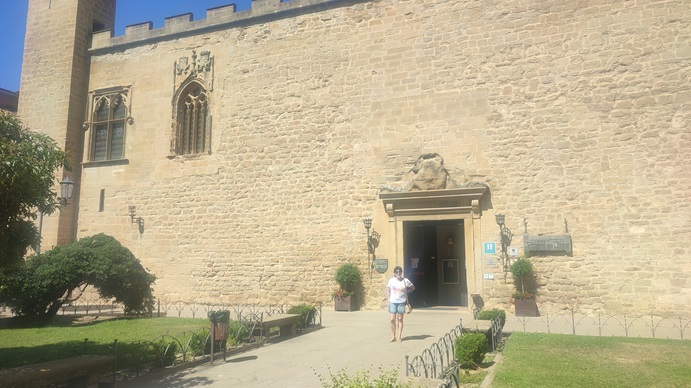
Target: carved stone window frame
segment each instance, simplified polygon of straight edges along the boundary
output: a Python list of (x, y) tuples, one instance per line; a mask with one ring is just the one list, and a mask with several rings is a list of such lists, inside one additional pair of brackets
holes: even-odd
[[(127, 134), (129, 128), (133, 123), (133, 119), (131, 115), (132, 109), (132, 85), (119, 86), (96, 89), (89, 92), (86, 120), (83, 125), (83, 129), (89, 133), (87, 147), (86, 164), (91, 165), (95, 164), (110, 163), (127, 162), (126, 154)], [(98, 121), (95, 116), (98, 105), (107, 100), (111, 103), (112, 99), (117, 97), (121, 98), (126, 111), (123, 119), (109, 119), (101, 122), (110, 126), (111, 122), (123, 121), (123, 129), (124, 131), (122, 145), (123, 149), (121, 158), (113, 159), (109, 151), (107, 151), (105, 159), (95, 160), (95, 144), (96, 140), (95, 127)], [(109, 126), (108, 131), (111, 131)]]
[[(209, 51), (200, 51), (198, 55), (196, 50), (192, 50), (191, 56), (184, 56), (175, 61), (173, 68), (173, 98), (171, 102), (172, 117), (169, 158), (184, 157), (188, 158), (211, 154), (212, 124), (211, 108), (213, 104), (212, 96), (214, 75), (214, 58)], [(188, 91), (196, 85), (201, 88), (205, 97), (205, 111), (203, 115), (204, 121), (203, 152), (186, 152), (181, 143), (183, 138), (181, 134), (183, 130), (181, 122), (185, 117), (180, 115), (180, 107), (184, 100), (189, 96)]]
[[(209, 91), (203, 81), (199, 79), (190, 79), (179, 88), (174, 98), (173, 105), (173, 127), (170, 153), (170, 157), (192, 157), (211, 153), (212, 117), (210, 111), (211, 98)], [(203, 118), (203, 147), (201, 152), (187, 152), (185, 148), (182, 144), (183, 135), (183, 131), (188, 131), (183, 126), (182, 120), (186, 117), (180, 115), (181, 111), (181, 106), (190, 95), (189, 91), (195, 87), (199, 87), (204, 97), (204, 109), (201, 113)]]

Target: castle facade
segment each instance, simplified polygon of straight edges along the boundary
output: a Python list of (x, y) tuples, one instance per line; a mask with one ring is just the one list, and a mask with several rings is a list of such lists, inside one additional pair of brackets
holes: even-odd
[(683, 0), (600, 1), (352, 0), (254, 0), (249, 11), (236, 12), (234, 4), (209, 10), (202, 20), (187, 14), (167, 18), (162, 28), (153, 29), (150, 22), (127, 27), (124, 36), (113, 36), (116, 0), (30, 0), (18, 114), (27, 127), (50, 134), (72, 156), (73, 170), (59, 172), (76, 182), (75, 193), (64, 210), (43, 220), (43, 250), (97, 233), (109, 233), (130, 249), (158, 279), (154, 290), (161, 300), (227, 303), (331, 302), (336, 268), (346, 262), (356, 263), (363, 273), (363, 308), (381, 309), (384, 287), (396, 265), (418, 286), (411, 298), (416, 306), (472, 306), (472, 295), (479, 295), (486, 305), (510, 309), (514, 286), (507, 268), (519, 257), (529, 254), (535, 268), (540, 311), (566, 308), (613, 313), (691, 315), (691, 76), (691, 4)]

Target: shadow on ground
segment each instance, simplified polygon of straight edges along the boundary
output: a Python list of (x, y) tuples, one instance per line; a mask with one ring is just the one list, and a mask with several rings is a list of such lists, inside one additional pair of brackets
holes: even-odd
[(424, 340), (424, 339), (432, 337), (431, 335), (416, 335), (414, 336), (406, 336), (402, 338), (403, 341), (420, 340)]

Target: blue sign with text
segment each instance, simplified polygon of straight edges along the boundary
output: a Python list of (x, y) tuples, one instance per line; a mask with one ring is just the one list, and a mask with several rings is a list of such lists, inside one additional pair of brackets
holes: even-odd
[(496, 243), (494, 242), (484, 242), (483, 244), (483, 248), (484, 254), (496, 254)]

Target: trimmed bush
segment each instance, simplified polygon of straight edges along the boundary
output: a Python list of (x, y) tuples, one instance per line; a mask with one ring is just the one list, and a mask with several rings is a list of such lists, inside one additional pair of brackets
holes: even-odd
[(361, 284), (361, 273), (359, 269), (354, 264), (350, 263), (345, 263), (340, 266), (337, 270), (335, 277), (336, 281), (342, 289), (349, 292), (353, 292), (357, 286)]
[(478, 313), (477, 318), (479, 320), (488, 320), (492, 321), (498, 318), (500, 321), (500, 325), (503, 329), (506, 319), (506, 311), (499, 309), (494, 309), (490, 310), (482, 310)]
[(535, 296), (525, 288), (527, 282), (529, 287), (532, 284), (531, 279), (534, 275), (532, 262), (526, 257), (522, 257), (514, 262), (510, 267), (510, 271), (513, 276), (514, 282), (518, 292), (514, 294), (514, 298), (519, 299), (531, 299)]
[(488, 351), (488, 341), (484, 333), (467, 333), (456, 338), (455, 343), (455, 358), (463, 369), (477, 369), (483, 360), (485, 355)]
[(297, 329), (302, 330), (306, 328), (312, 322), (314, 317), (316, 313), (316, 307), (305, 304), (299, 304), (301, 305), (292, 306), (288, 311), (289, 314), (301, 314), (301, 316)]
[(20, 266), (10, 271), (1, 271), (0, 276), (0, 301), (11, 309), (17, 315), (37, 317), (44, 322), (55, 316), (64, 303), (72, 302), (77, 299), (68, 299), (63, 296), (86, 285), (92, 285), (103, 299), (114, 299), (118, 303), (122, 303), (126, 314), (131, 315), (145, 314), (153, 309), (153, 296), (152, 285), (156, 278), (146, 270), (130, 250), (123, 246), (113, 237), (103, 234), (97, 234), (53, 249), (42, 254), (30, 257)]

